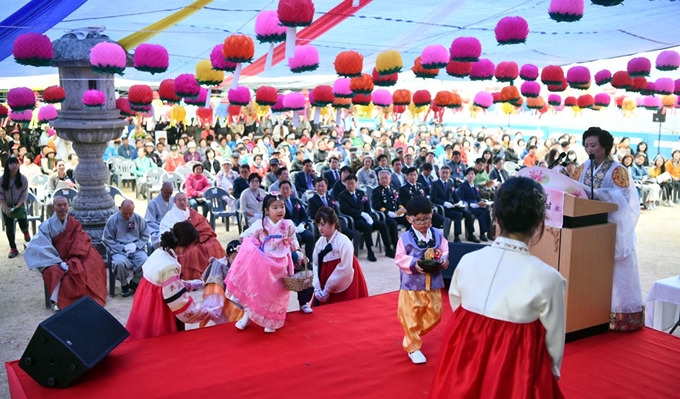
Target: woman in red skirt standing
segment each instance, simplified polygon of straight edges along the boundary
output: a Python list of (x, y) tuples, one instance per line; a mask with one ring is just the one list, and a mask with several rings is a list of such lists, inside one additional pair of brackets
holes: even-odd
[(315, 305), (334, 303), (361, 298), (368, 296), (368, 289), (359, 262), (354, 255), (352, 242), (341, 232), (338, 218), (333, 209), (326, 207), (321, 207), (314, 218), (321, 236), (316, 243), (313, 254), (314, 268), (314, 288), (316, 300)]
[(515, 399), (544, 398), (563, 398), (557, 383), (563, 354), (565, 334), (565, 280), (556, 270), (529, 253), (530, 242), (539, 240), (544, 225), (546, 204), (546, 197), (540, 184), (528, 178), (518, 177), (509, 179), (496, 192), (493, 212), (502, 233), (492, 245), (464, 256), (453, 274), (449, 294), (453, 312), (446, 330), (440, 352), (441, 356), (430, 392), (430, 398), (511, 398)]

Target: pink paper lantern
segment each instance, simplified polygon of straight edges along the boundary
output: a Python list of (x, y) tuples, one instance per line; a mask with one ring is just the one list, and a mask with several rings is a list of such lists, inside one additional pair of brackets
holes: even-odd
[(178, 97), (189, 98), (198, 96), (201, 88), (193, 74), (181, 74), (175, 79), (174, 84), (175, 92)]
[(658, 78), (654, 84), (655, 88), (655, 92), (662, 95), (668, 95), (673, 94), (675, 86), (674, 81), (670, 78)]
[(142, 43), (136, 49), (134, 55), (134, 68), (138, 70), (151, 73), (151, 74), (160, 73), (167, 71), (169, 64), (169, 57), (167, 49), (161, 45)]
[(271, 105), (271, 111), (274, 112), (286, 112), (287, 110), (284, 105), (283, 101), (285, 96), (283, 94), (279, 94), (278, 97), (276, 104), (275, 103), (272, 107)]
[(499, 45), (503, 45), (525, 43), (527, 37), (529, 33), (529, 27), (527, 22), (524, 18), (517, 16), (513, 17), (509, 16), (501, 19), (497, 24), (495, 28), (495, 33), (496, 39)]
[(16, 38), (13, 44), (13, 54), (16, 62), (22, 65), (39, 66), (49, 66), (54, 56), (52, 44), (49, 38), (45, 35), (37, 33), (30, 32), (21, 35)]
[(651, 61), (644, 57), (635, 57), (628, 61), (627, 68), (628, 73), (631, 77), (642, 76), (649, 76), (651, 69)]
[(206, 103), (208, 99), (208, 91), (205, 87), (200, 87), (198, 95), (193, 97), (186, 97), (183, 99), (186, 104), (191, 105), (195, 105), (201, 107), (205, 106)]
[(101, 108), (106, 102), (106, 95), (102, 92), (98, 90), (88, 90), (83, 93), (82, 101), (85, 106), (89, 108)]
[(520, 90), (522, 95), (529, 98), (535, 98), (539, 96), (540, 94), (541, 87), (539, 83), (534, 81), (525, 81), (521, 86)]
[(445, 47), (441, 45), (431, 45), (424, 48), (421, 54), (421, 66), (425, 69), (436, 69), (445, 68), (449, 61), (449, 53)]
[(24, 87), (18, 87), (9, 90), (7, 94), (7, 102), (11, 109), (18, 112), (35, 108), (36, 98), (34, 93), (31, 89)]
[(481, 44), (477, 38), (473, 37), (459, 37), (454, 39), (450, 48), (450, 59), (454, 61), (467, 62), (477, 62), (481, 56), (482, 48)]
[(384, 107), (389, 107), (392, 103), (392, 96), (390, 92), (386, 90), (382, 89), (381, 90), (377, 90), (373, 92), (373, 96), (372, 100), (374, 105)]
[(609, 94), (605, 93), (600, 93), (595, 95), (594, 100), (594, 104), (597, 106), (603, 107), (607, 107), (609, 106), (611, 102), (611, 98)]
[(611, 82), (612, 80), (612, 74), (609, 70), (605, 69), (598, 71), (595, 75), (595, 81), (598, 86), (601, 86)]
[(129, 98), (121, 97), (117, 99), (116, 100), (116, 107), (120, 112), (123, 117), (133, 116), (135, 114), (134, 111), (132, 111), (130, 103), (128, 99)]
[(239, 86), (235, 89), (230, 89), (228, 92), (228, 99), (230, 104), (233, 105), (246, 106), (251, 102), (251, 96), (250, 91), (247, 87), (243, 86)]
[(567, 82), (571, 88), (575, 88), (579, 89), (585, 86), (590, 84), (591, 77), (590, 72), (588, 68), (583, 66), (572, 66), (567, 72), (566, 78)]
[(227, 72), (234, 72), (238, 64), (231, 62), (227, 61), (224, 57), (223, 52), (223, 44), (218, 44), (220, 45), (215, 46), (211, 52), (210, 58), (212, 66), (212, 69), (219, 70)]
[(674, 82), (674, 89), (673, 94), (677, 96), (680, 96), (680, 79), (676, 79)]
[(255, 31), (257, 40), (261, 43), (279, 43), (285, 41), (286, 35), (286, 27), (281, 25), (278, 15), (278, 12), (273, 10), (264, 10), (259, 13), (255, 22)]
[(351, 79), (349, 78), (339, 78), (334, 82), (333, 87), (333, 92), (335, 97), (340, 98), (353, 98), (353, 93), (350, 87)]
[(519, 73), (519, 67), (515, 62), (511, 61), (502, 61), (496, 66), (495, 71), (495, 77), (497, 81), (502, 82), (513, 82), (518, 77)]
[(484, 91), (480, 91), (475, 95), (474, 100), (474, 105), (484, 109), (487, 109), (493, 105), (493, 95), (490, 93)]
[(655, 82), (653, 82), (649, 81), (648, 83), (647, 81), (645, 87), (640, 90), (640, 94), (647, 96), (655, 95), (656, 91)]
[(127, 60), (126, 52), (119, 44), (110, 42), (101, 42), (91, 48), (90, 55), (90, 61), (93, 71), (99, 73), (114, 74), (118, 74), (122, 75), (125, 69)]
[(548, 104), (550, 104), (552, 106), (560, 106), (562, 102), (561, 96), (557, 94), (550, 94), (548, 98)]
[(495, 71), (495, 65), (490, 60), (486, 59), (480, 59), (472, 64), (472, 68), (469, 74), (470, 79), (474, 81), (486, 80), (490, 80), (493, 78)]
[(652, 96), (646, 96), (643, 101), (643, 107), (649, 110), (658, 110), (662, 108), (663, 107), (662, 100), (661, 98)]
[(295, 46), (295, 57), (288, 59), (290, 70), (294, 73), (299, 73), (316, 70), (319, 66), (319, 54), (316, 48), (312, 45)]
[(305, 109), (306, 100), (303, 94), (296, 92), (291, 92), (284, 96), (283, 101), (283, 106), (287, 109), (293, 111), (300, 111)]
[(519, 75), (523, 80), (532, 81), (538, 79), (539, 75), (539, 71), (538, 67), (532, 64), (526, 64), (522, 66), (520, 70)]
[(672, 71), (678, 69), (680, 66), (680, 55), (678, 52), (671, 50), (665, 50), (660, 53), (657, 57), (656, 62), (656, 69), (663, 71)]
[(31, 121), (32, 119), (32, 112), (29, 108), (25, 110), (21, 111), (12, 111), (10, 114), (10, 119), (14, 122), (27, 123)]
[(551, 2), (548, 11), (550, 18), (558, 22), (574, 22), (580, 20), (583, 16), (585, 7), (584, 0), (551, 0)]
[(38, 119), (39, 123), (44, 124), (57, 119), (58, 113), (55, 107), (51, 105), (45, 105), (38, 110)]

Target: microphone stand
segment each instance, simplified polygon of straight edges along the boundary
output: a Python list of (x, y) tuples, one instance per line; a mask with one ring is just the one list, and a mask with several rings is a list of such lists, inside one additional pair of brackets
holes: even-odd
[(566, 157), (566, 153), (564, 152), (563, 151), (548, 167), (548, 169), (551, 169), (557, 165)]
[(594, 159), (595, 158), (594, 154), (590, 154), (589, 157), (590, 161), (591, 177), (591, 199), (595, 200), (594, 195), (594, 168), (595, 164)]

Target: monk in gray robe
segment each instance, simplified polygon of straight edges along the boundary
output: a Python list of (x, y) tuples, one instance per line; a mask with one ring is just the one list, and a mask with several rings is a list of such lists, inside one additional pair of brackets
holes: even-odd
[(92, 246), (90, 236), (83, 230), (80, 222), (68, 215), (69, 206), (66, 198), (58, 196), (53, 199), (54, 214), (39, 226), (39, 231), (30, 242), (24, 254), (25, 259), (29, 269), (37, 269), (41, 271), (47, 288), (51, 296), (52, 302), (56, 304), (54, 310), (63, 309), (86, 294), (103, 307), (106, 301), (106, 269), (104, 261), (98, 251)]
[(121, 296), (126, 298), (135, 290), (141, 280), (142, 274), (142, 265), (147, 261), (147, 243), (149, 243), (149, 233), (146, 221), (139, 215), (134, 212), (135, 204), (130, 200), (123, 200), (118, 212), (110, 217), (104, 230), (102, 241), (111, 255), (111, 266), (116, 277), (120, 281), (122, 289)]
[(164, 182), (161, 188), (160, 195), (151, 200), (148, 205), (145, 216), (145, 220), (149, 229), (149, 233), (151, 238), (151, 242), (154, 249), (159, 248), (160, 238), (160, 224), (163, 218), (172, 207), (174, 202), (173, 191), (173, 184), (170, 182)]

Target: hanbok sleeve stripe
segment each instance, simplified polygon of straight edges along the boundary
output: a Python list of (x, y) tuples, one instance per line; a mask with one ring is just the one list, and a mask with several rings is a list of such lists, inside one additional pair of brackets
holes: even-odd
[(182, 297), (187, 291), (186, 292), (186, 288), (182, 288), (174, 295), (170, 297), (164, 299), (167, 304), (170, 304), (176, 301)]
[(190, 296), (188, 300), (181, 308), (172, 311), (174, 315), (180, 314), (184, 312), (193, 305), (193, 298), (191, 297)]
[(175, 275), (162, 282), (162, 287), (164, 288), (170, 285), (175, 282), (179, 281), (180, 279), (178, 275)]

